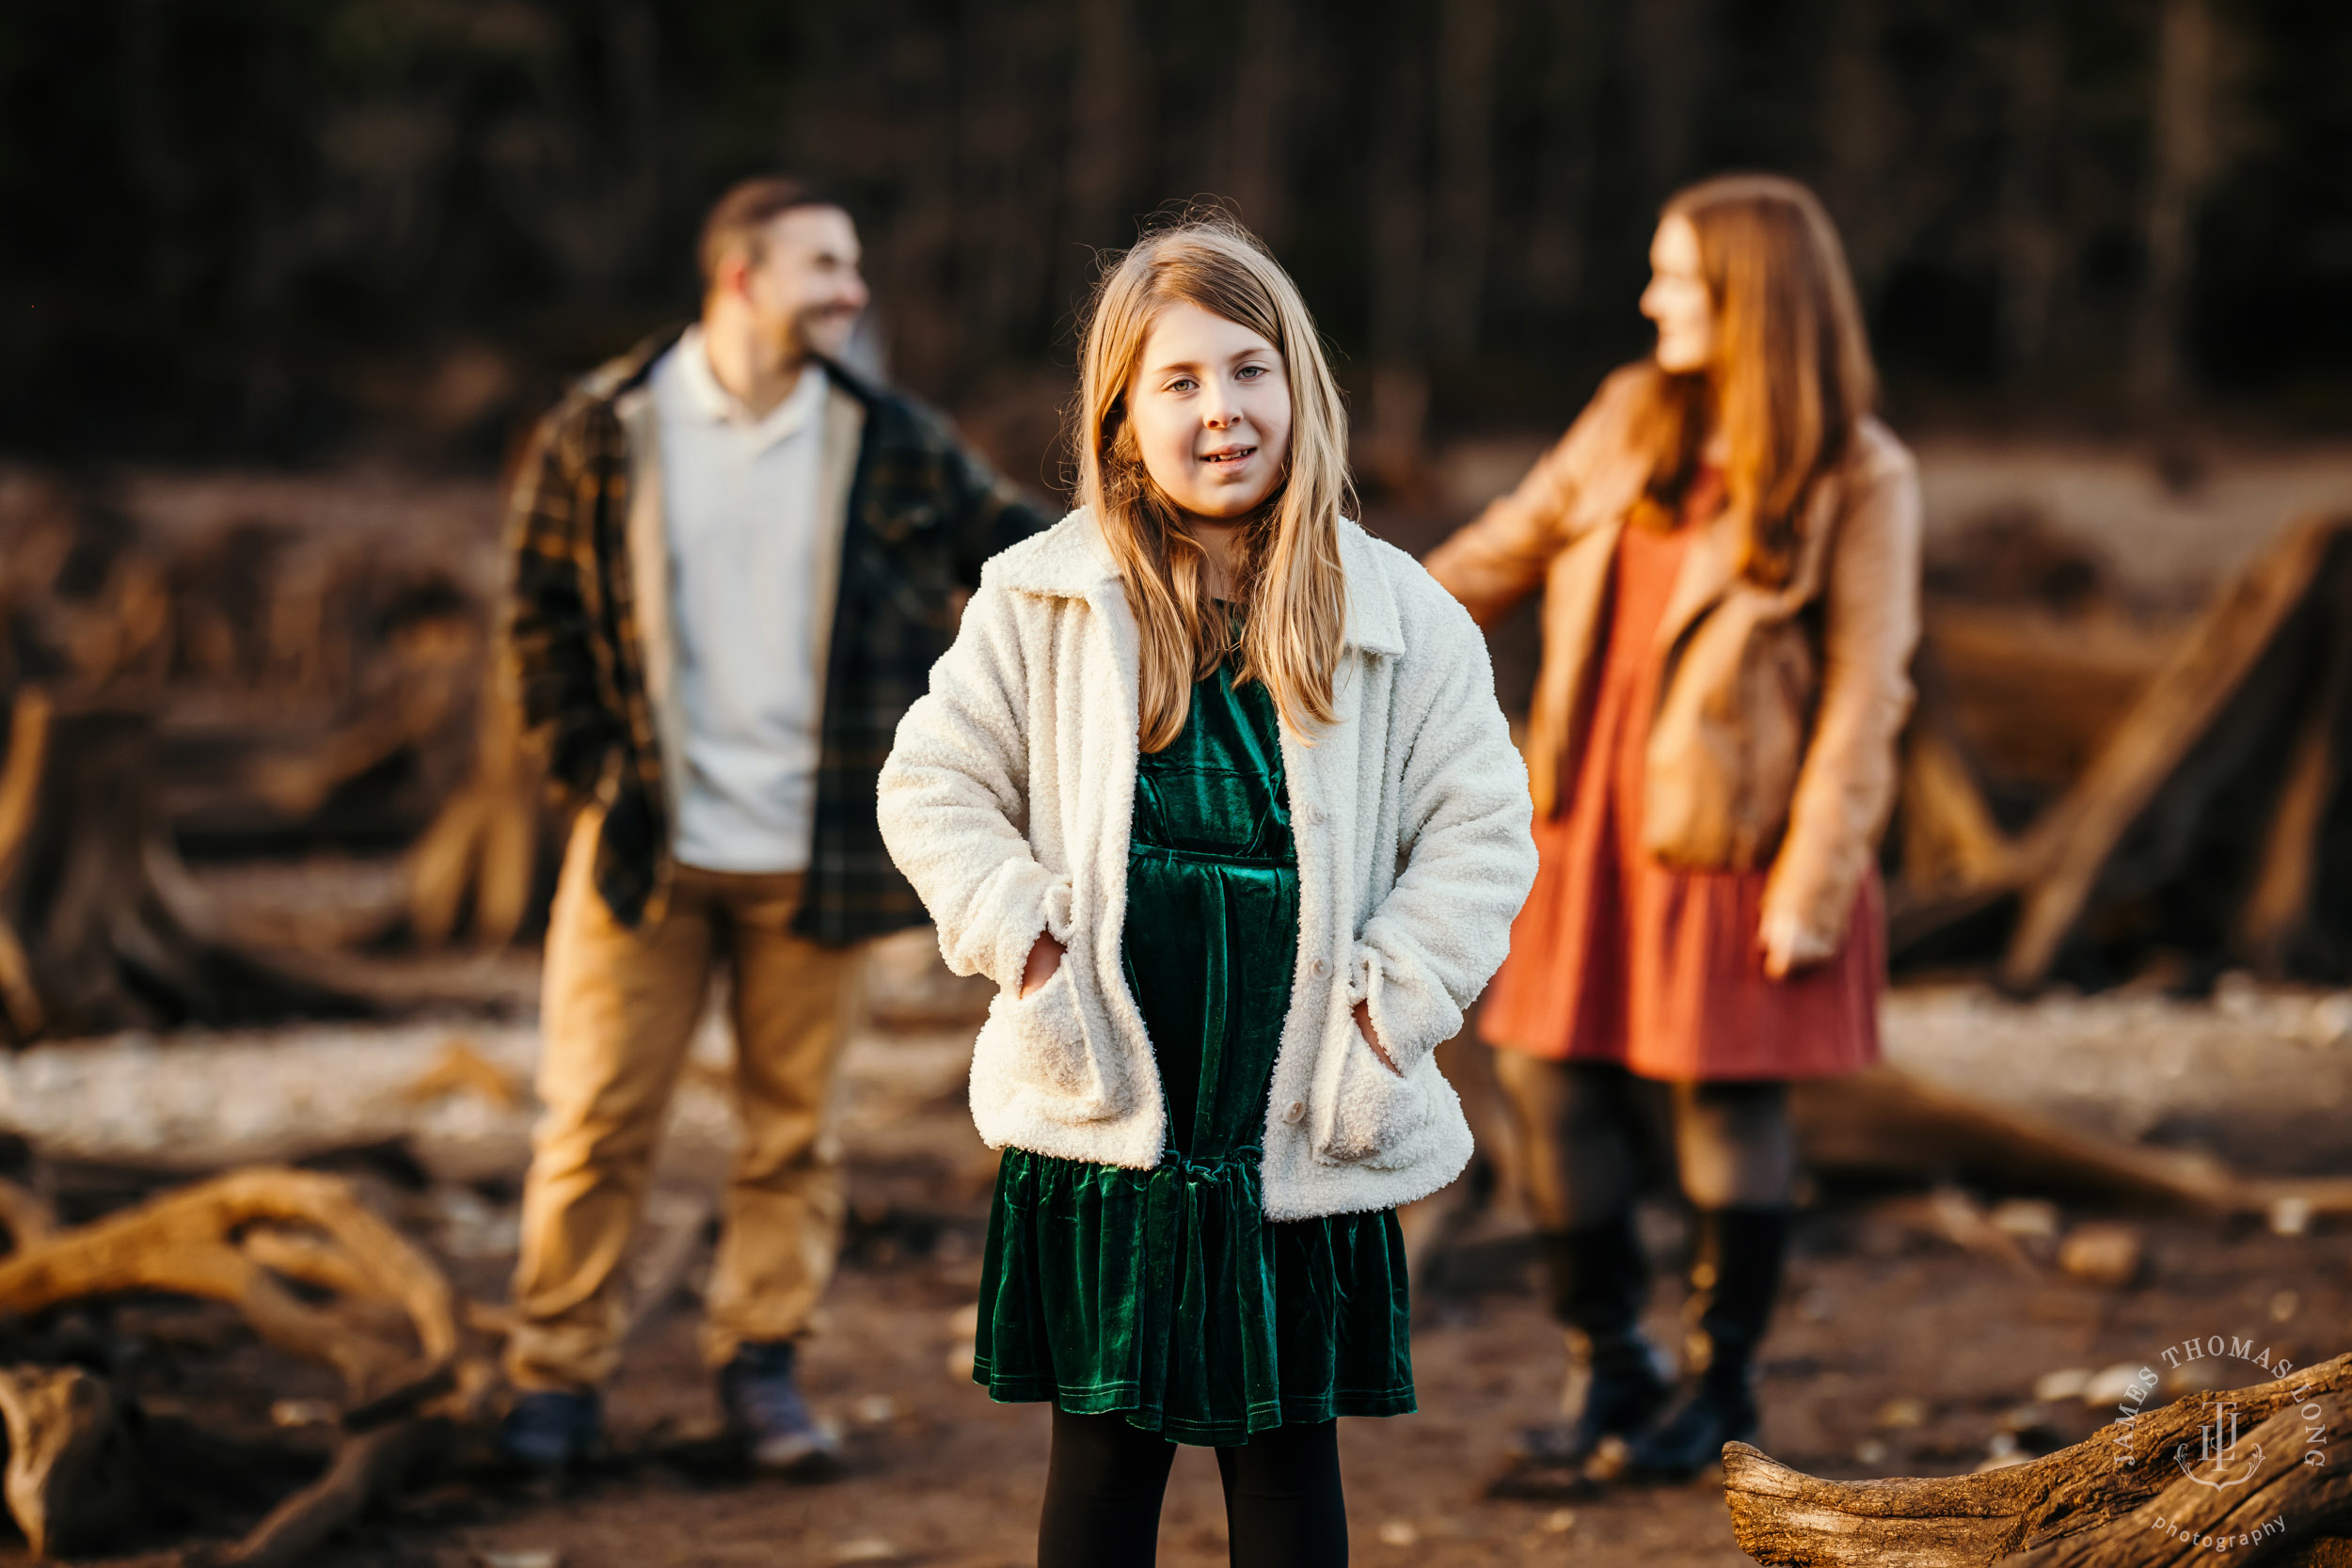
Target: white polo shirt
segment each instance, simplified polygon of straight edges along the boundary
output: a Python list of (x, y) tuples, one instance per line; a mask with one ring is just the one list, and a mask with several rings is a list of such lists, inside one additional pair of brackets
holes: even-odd
[(755, 418), (712, 373), (700, 327), (695, 325), (662, 357), (651, 372), (660, 456), (684, 757), (674, 853), (683, 865), (732, 872), (804, 871), (810, 859), (825, 669), (812, 631), (823, 530), (839, 530), (843, 519), (819, 516), (823, 413), (829, 387), (821, 368), (810, 364), (791, 395), (764, 418)]

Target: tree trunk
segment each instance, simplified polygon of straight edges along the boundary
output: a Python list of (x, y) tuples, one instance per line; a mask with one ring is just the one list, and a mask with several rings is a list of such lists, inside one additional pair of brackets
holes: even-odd
[(2130, 356), (2133, 393), (2147, 411), (2160, 413), (2175, 405), (2185, 388), (2181, 345), (2193, 261), (2195, 213), (2214, 171), (2211, 76), (2214, 32), (2208, 0), (2162, 0), (2151, 119), (2151, 169), (2143, 222), (2147, 274), (2133, 328)]
[(1294, 0), (1262, 0), (1249, 9), (1249, 26), (1241, 34), (1246, 52), (1233, 77), (1227, 174), (1221, 191), (1240, 216), (1271, 248), (1280, 249), (1287, 212), (1289, 129), (1296, 90), (1296, 53), (1299, 48)]
[(1379, 72), (1381, 111), (1374, 119), (1370, 224), (1372, 378), (1368, 439), (1359, 441), (1362, 466), (1371, 476), (1394, 493), (1417, 492), (1423, 480), (1428, 395), (1425, 283), (1428, 213), (1426, 42), (1430, 13), (1416, 0), (1388, 0), (1378, 36), (1384, 47), (1374, 67)]
[(1453, 0), (1441, 9), (1438, 48), (1437, 138), (1434, 192), (1435, 225), (1429, 313), (1431, 348), (1439, 357), (1454, 362), (1468, 361), (1477, 350), (1489, 243), (1496, 71), (1502, 24), (1497, 0)]
[(286, 974), (214, 938), (198, 895), (158, 821), (152, 716), (133, 708), (61, 706), (38, 687), (17, 692), (9, 724), (9, 749), (0, 774), (0, 1032), (12, 1040), (187, 1022), (222, 1023), (296, 1008), (349, 1012), (350, 1000)]
[(1591, 217), (1599, 124), (1597, 115), (1601, 44), (1597, 0), (1551, 0), (1548, 12), (1541, 141), (1536, 157), (1534, 198), (1527, 230), (1524, 265), (1527, 287), (1537, 300), (1555, 307), (1572, 303), (1583, 272), (1586, 227)]

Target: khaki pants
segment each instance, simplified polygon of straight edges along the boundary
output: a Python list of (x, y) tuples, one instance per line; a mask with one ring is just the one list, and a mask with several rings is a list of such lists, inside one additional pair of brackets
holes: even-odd
[(519, 1321), (507, 1353), (509, 1376), (521, 1388), (595, 1387), (617, 1369), (624, 1304), (616, 1276), (643, 1209), (660, 1132), (705, 1001), (714, 961), (729, 959), (741, 1142), (726, 1196), (701, 1342), (707, 1362), (722, 1366), (740, 1344), (801, 1336), (834, 1268), (844, 1212), (843, 1184), (831, 1117), (836, 1066), (860, 992), (862, 950), (823, 947), (790, 932), (803, 886), (802, 874), (731, 874), (678, 867), (665, 920), (632, 932), (612, 918), (591, 878), (599, 817), (583, 813), (569, 842), (547, 939), (539, 1093), (545, 1106), (523, 1197), (521, 1248), (513, 1290)]

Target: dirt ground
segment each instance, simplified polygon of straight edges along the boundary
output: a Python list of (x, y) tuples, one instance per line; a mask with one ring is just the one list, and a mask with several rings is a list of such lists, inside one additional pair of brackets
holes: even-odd
[[(848, 1255), (806, 1363), (811, 1396), (846, 1434), (844, 1473), (820, 1486), (747, 1478), (712, 1452), (713, 1402), (693, 1345), (699, 1265), (646, 1315), (611, 1402), (613, 1458), (560, 1493), (517, 1482), (465, 1449), (442, 1455), (398, 1509), (334, 1548), (336, 1564), (573, 1568), (647, 1563), (1012, 1565), (1029, 1562), (1047, 1439), (1043, 1407), (994, 1405), (968, 1381), (969, 1338), (993, 1155), (977, 1142), (962, 1102), (966, 1031), (920, 1022), (861, 1035), (849, 1060), (843, 1121), (854, 1212)], [(2189, 1336), (2238, 1335), (2305, 1364), (2352, 1346), (2352, 1229), (2280, 1236), (2255, 1224), (2076, 1210), (2019, 1194), (1977, 1193), (2010, 1254), (1955, 1245), (1934, 1195), (1840, 1183), (1813, 1190), (1763, 1370), (1766, 1450), (1814, 1474), (1955, 1474), (2091, 1436), (2103, 1418), (2080, 1393), (2103, 1370), (2164, 1365), (2162, 1351)], [(528, 1019), (294, 1031), (232, 1039), (96, 1041), (25, 1053), (0, 1067), (0, 1119), (26, 1136), (72, 1220), (132, 1199), (160, 1178), (126, 1169), (144, 1146), (200, 1166), (260, 1153), (294, 1158), (288, 1129), (308, 1127), (325, 1164), (348, 1172), (443, 1258), (467, 1295), (501, 1301), (531, 1102), (516, 1086), (536, 1045)], [(1716, 1477), (1683, 1487), (1530, 1501), (1488, 1498), (1516, 1431), (1553, 1409), (1561, 1372), (1557, 1334), (1538, 1304), (1530, 1238), (1506, 1196), (1439, 1226), (1416, 1226), (1418, 1416), (1346, 1422), (1343, 1432), (1355, 1560), (1369, 1564), (1646, 1563), (1686, 1568), (1740, 1563)], [(2352, 1071), (2351, 1012), (2335, 997), (2228, 988), (2215, 1004), (2114, 995), (2019, 1006), (1965, 986), (1899, 991), (1888, 1004), (1890, 1055), (2106, 1132), (2204, 1148), (2280, 1170), (2341, 1168), (2336, 1117), (2264, 1121), (2264, 1104), (2332, 1102)], [(132, 1304), (32, 1328), (44, 1341), (15, 1354), (85, 1358), (108, 1369), (155, 1418), (280, 1446), (294, 1474), (325, 1444), (304, 1413), (332, 1386), (262, 1351), (217, 1308)], [(723, 1030), (700, 1045), (665, 1151), (659, 1209), (695, 1221), (724, 1167)], [(1208, 1454), (1181, 1456), (1164, 1520), (1163, 1563), (1223, 1562), (1223, 1515)], [(2056, 1266), (2062, 1238), (2096, 1220), (2130, 1226), (2143, 1257), (2129, 1284), (2093, 1286)], [(1651, 1324), (1662, 1343), (1677, 1342), (1679, 1214), (1661, 1199), (1644, 1212), (1660, 1281)]]

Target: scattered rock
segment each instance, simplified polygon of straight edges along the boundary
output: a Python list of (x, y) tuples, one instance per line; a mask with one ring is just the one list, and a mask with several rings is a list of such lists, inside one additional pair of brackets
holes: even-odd
[(946, 1315), (944, 1328), (950, 1337), (967, 1339), (976, 1338), (978, 1324), (978, 1306), (976, 1302), (951, 1311)]
[(2314, 1002), (2306, 1020), (2301, 1037), (2310, 1045), (2320, 1048), (2333, 1047), (2352, 1036), (2352, 994), (2338, 993), (2321, 998)]
[(2059, 1213), (2056, 1205), (2044, 1199), (2010, 1198), (1993, 1208), (1990, 1216), (1992, 1224), (2003, 1232), (2022, 1240), (2057, 1241), (2060, 1227)]
[(1995, 1433), (1987, 1444), (1987, 1457), (1976, 1466), (1976, 1472), (1980, 1473), (2026, 1463), (2033, 1457), (2024, 1447), (2015, 1433), (2006, 1431)]
[(900, 1560), (905, 1554), (894, 1543), (880, 1537), (861, 1537), (843, 1542), (834, 1550), (832, 1560), (837, 1564), (864, 1562), (891, 1562)]
[(2035, 1382), (2034, 1401), (2045, 1403), (2082, 1399), (2095, 1374), (2090, 1369), (2070, 1368), (2056, 1370), (2043, 1374)]
[(1562, 1508), (1554, 1510), (1545, 1517), (1542, 1528), (1548, 1533), (1564, 1534), (1572, 1530), (1577, 1523), (1577, 1515), (1572, 1509)]
[(952, 1379), (961, 1382), (970, 1382), (974, 1375), (977, 1348), (976, 1341), (967, 1339), (956, 1343), (947, 1350), (943, 1360), (944, 1369)]
[(2092, 1375), (2081, 1391), (2083, 1404), (2095, 1408), (2117, 1405), (2131, 1400), (2144, 1387), (2153, 1387), (2156, 1378), (2154, 1372), (2142, 1363), (2124, 1362), (2111, 1365)]
[(273, 1424), (281, 1428), (298, 1428), (311, 1426), (332, 1426), (340, 1420), (340, 1412), (334, 1404), (320, 1399), (284, 1399), (272, 1402), (270, 1413)]
[(2298, 1292), (2292, 1290), (2281, 1290), (2273, 1294), (2269, 1304), (2269, 1315), (2273, 1322), (2283, 1323), (2293, 1320), (2300, 1309), (2301, 1300)]
[(473, 1555), (480, 1568), (560, 1568), (562, 1558), (561, 1552), (553, 1548), (476, 1548)]
[(1418, 1544), (1421, 1540), (1421, 1532), (1413, 1523), (1401, 1519), (1391, 1519), (1383, 1522), (1376, 1530), (1376, 1536), (1382, 1544), (1398, 1547), (1408, 1547)]
[(851, 1407), (851, 1418), (857, 1424), (863, 1426), (879, 1426), (888, 1424), (899, 1416), (899, 1407), (894, 1399), (884, 1394), (873, 1394), (859, 1398)]
[(2072, 1277), (2101, 1288), (2121, 1289), (2135, 1283), (2141, 1270), (2144, 1249), (2141, 1236), (2134, 1227), (2113, 1222), (2089, 1222), (2074, 1227), (2059, 1245), (2058, 1259), (2060, 1269)]
[(1930, 1411), (1926, 1402), (1915, 1397), (1902, 1396), (1888, 1401), (1881, 1406), (1874, 1418), (1877, 1427), (1889, 1430), (1915, 1429), (1926, 1425), (1930, 1418)]

